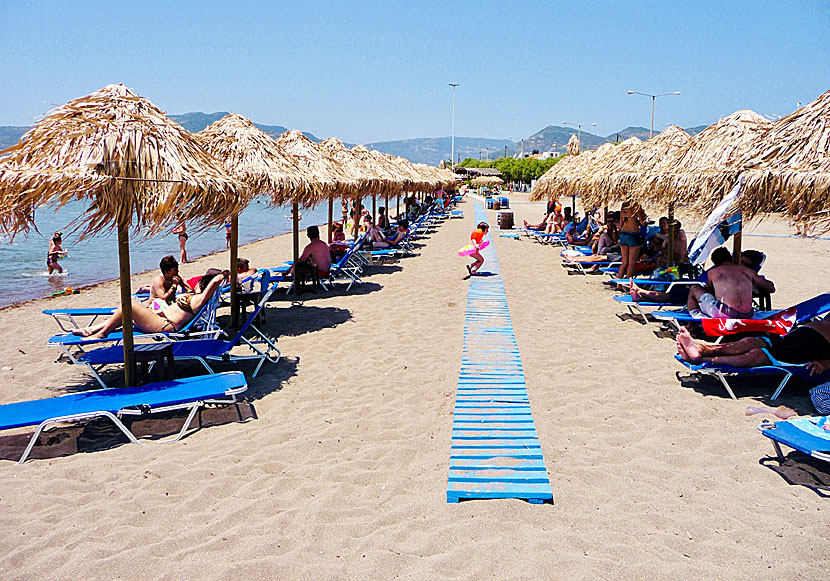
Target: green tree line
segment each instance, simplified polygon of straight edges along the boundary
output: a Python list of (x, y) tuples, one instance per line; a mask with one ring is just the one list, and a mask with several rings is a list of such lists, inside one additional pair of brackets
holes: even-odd
[(460, 167), (471, 168), (494, 168), (500, 171), (505, 181), (521, 182), (529, 184), (533, 180), (539, 178), (562, 158), (561, 156), (554, 158), (550, 158), (543, 160), (532, 158), (525, 158), (515, 159), (511, 157), (501, 158), (491, 161), (483, 161), (472, 158), (466, 158), (459, 165)]

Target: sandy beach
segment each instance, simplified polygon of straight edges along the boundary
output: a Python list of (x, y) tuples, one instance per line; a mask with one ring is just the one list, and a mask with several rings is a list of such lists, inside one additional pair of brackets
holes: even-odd
[[(16, 467), (26, 431), (0, 436), (0, 548), (0, 576), (5, 579), (277, 579), (557, 579), (717, 578), (722, 579), (817, 579), (830, 562), (829, 470), (792, 457), (779, 469), (770, 442), (754, 430), (763, 416), (745, 417), (745, 408), (771, 396), (772, 380), (739, 382), (735, 402), (716, 383), (694, 383), (674, 360), (674, 341), (653, 334), (658, 327), (616, 317), (621, 310), (596, 276), (567, 276), (556, 248), (491, 234), (498, 254), (536, 426), (553, 490), (554, 504), (532, 505), (515, 499), (446, 503), (450, 434), (460, 362), (467, 287), (465, 261), (455, 255), (474, 228), (473, 200), (463, 202), (464, 220), (448, 220), (410, 257), (375, 267), (353, 291), (281, 296), (268, 306), (266, 330), (278, 338), (283, 359), (251, 379), (252, 364), (239, 366), (248, 376), (251, 420), (239, 423), (233, 414), (206, 414), (209, 425), (178, 443), (124, 444), (83, 453), (81, 428), (56, 429), (51, 445), (37, 447), (33, 460)], [(110, 281), (72, 296), (39, 300), (0, 311), (1, 404), (48, 397), (97, 387), (78, 367), (53, 362), (59, 352), (45, 343), (59, 328), (40, 310), (117, 304), (118, 284)], [(791, 233), (786, 224), (772, 220), (750, 227), (743, 246), (767, 253), (764, 274), (777, 283), (772, 306), (784, 307), (825, 291), (830, 271), (830, 241), (750, 235)], [(240, 251), (255, 267), (279, 265), (291, 255), (290, 235), (245, 245)], [(516, 193), (510, 199), (517, 222), (540, 219), (544, 206)], [(229, 261), (225, 252), (181, 266), (187, 278)], [(804, 414), (812, 412), (805, 391), (787, 387), (780, 401)], [(198, 363), (179, 363), (180, 375), (201, 374)], [(150, 279), (134, 276), (134, 286)], [(120, 367), (107, 374), (117, 380)]]

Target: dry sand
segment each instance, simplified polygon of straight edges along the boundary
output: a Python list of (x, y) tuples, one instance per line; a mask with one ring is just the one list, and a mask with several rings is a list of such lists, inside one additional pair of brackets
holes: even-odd
[[(633, 578), (815, 579), (825, 573), (830, 551), (827, 474), (802, 461), (788, 460), (784, 477), (775, 469), (770, 442), (754, 431), (760, 417), (745, 418), (744, 408), (772, 393), (769, 382), (743, 383), (734, 402), (716, 385), (677, 381), (673, 341), (656, 337), (653, 328), (614, 316), (620, 311), (596, 277), (566, 276), (554, 247), (502, 238), (492, 229), (525, 370), (532, 409), (554, 493), (554, 505), (531, 505), (517, 499), (446, 503), (450, 432), (461, 348), (467, 285), (463, 263), (454, 253), (467, 240), (474, 223), (473, 203), (466, 201), (464, 220), (449, 220), (419, 250), (420, 256), (377, 268), (351, 294), (302, 295), (298, 304), (282, 298), (269, 307), (267, 329), (278, 337), (284, 359), (248, 382), (257, 419), (238, 424), (225, 416), (177, 444), (120, 445), (88, 453), (59, 454), (73, 449), (79, 429), (58, 431), (63, 443), (37, 448), (39, 457), (20, 466), (0, 461), (0, 575), (4, 579), (54, 578), (438, 579), (443, 578)], [(106, 283), (76, 296), (47, 299), (0, 311), (0, 354), (1, 404), (96, 387), (77, 368), (52, 362), (58, 353), (44, 343), (57, 328), (40, 309), (114, 304), (118, 297), (116, 283)], [(830, 242), (749, 236), (744, 245), (768, 252), (764, 272), (779, 285), (773, 305), (783, 306), (824, 291), (830, 268)], [(251, 244), (240, 252), (257, 266), (276, 265), (290, 255), (289, 236)], [(512, 197), (517, 221), (539, 218), (543, 206)], [(225, 253), (182, 267), (187, 276), (227, 262)], [(20, 452), (20, 436), (1, 438), (4, 457)], [(789, 396), (783, 401), (808, 413), (808, 399)], [(199, 374), (198, 365), (180, 364), (181, 373)], [(785, 226), (769, 222), (762, 231), (786, 232)]]

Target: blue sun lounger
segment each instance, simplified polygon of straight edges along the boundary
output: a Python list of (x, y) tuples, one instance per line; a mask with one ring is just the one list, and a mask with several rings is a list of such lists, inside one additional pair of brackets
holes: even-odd
[(140, 444), (137, 438), (121, 421), (121, 417), (127, 415), (142, 415), (184, 409), (191, 410), (178, 435), (162, 442), (177, 441), (184, 436), (199, 409), (208, 404), (234, 404), (238, 402), (237, 396), (248, 388), (243, 374), (237, 371), (213, 375), (196, 377), (151, 384), (139, 387), (108, 389), (70, 394), (51, 398), (0, 405), (0, 430), (32, 426), (38, 426), (17, 464), (22, 464), (27, 459), (39, 436), (48, 426), (60, 422), (70, 422), (107, 416), (133, 443)]
[[(265, 361), (277, 364), (281, 355), (274, 341), (252, 324), (278, 286), (278, 281), (266, 292), (235, 336), (228, 340), (216, 338), (203, 338), (175, 341), (170, 341), (174, 359), (199, 361), (210, 374), (214, 373), (208, 362), (213, 361), (232, 362), (250, 360), (259, 361), (252, 377), (256, 377)], [(123, 347), (116, 345), (90, 350), (77, 357), (76, 363), (85, 366), (103, 387), (108, 387), (98, 373), (102, 368), (108, 365), (124, 364)], [(254, 353), (248, 355), (235, 355), (230, 353), (234, 346), (244, 344)], [(254, 337), (248, 339), (244, 334), (251, 328), (254, 332)]]
[(766, 421), (760, 424), (757, 429), (763, 435), (771, 439), (779, 461), (784, 461), (784, 456), (780, 447), (781, 444), (820, 460), (830, 463), (830, 431), (824, 428), (830, 424), (830, 416), (818, 416), (816, 417), (805, 417), (775, 422)]
[[(82, 308), (74, 309), (46, 309), (41, 312), (52, 317), (62, 330), (67, 333), (80, 328), (94, 324), (99, 317), (108, 317), (114, 313), (116, 307), (104, 307), (102, 308), (90, 308), (86, 309)], [(83, 317), (83, 324), (77, 320)]]
[(807, 383), (816, 385), (830, 381), (830, 370), (818, 376), (811, 376), (805, 364), (791, 364), (777, 361), (768, 354), (772, 364), (748, 368), (742, 368), (724, 365), (718, 365), (708, 362), (696, 364), (685, 361), (679, 355), (675, 355), (675, 359), (688, 368), (691, 372), (703, 375), (708, 375), (716, 377), (724, 387), (732, 399), (737, 399), (726, 377), (733, 376), (783, 374), (783, 378), (776, 388), (771, 398), (773, 400), (777, 399), (791, 378), (795, 377)]
[[(218, 337), (222, 332), (216, 322), (216, 314), (221, 294), (217, 291), (210, 300), (201, 307), (192, 320), (181, 329), (173, 333), (144, 333), (134, 329), (134, 338), (173, 339), (181, 339), (200, 336), (207, 337)], [(123, 341), (123, 331), (115, 331), (103, 338), (90, 338), (70, 333), (54, 335), (48, 339), (47, 344), (59, 347), (63, 353), (56, 359), (59, 360), (65, 356), (73, 363), (77, 363), (77, 357), (86, 351), (87, 347), (112, 342), (119, 344)]]

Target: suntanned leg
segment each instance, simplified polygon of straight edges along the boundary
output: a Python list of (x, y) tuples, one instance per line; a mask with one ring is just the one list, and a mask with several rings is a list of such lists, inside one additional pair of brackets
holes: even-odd
[[(752, 337), (745, 338), (735, 342), (712, 345), (696, 342), (685, 327), (681, 327), (677, 335), (677, 352), (684, 360), (695, 363), (706, 360), (742, 367), (754, 366), (756, 361), (760, 361), (760, 364), (769, 363), (768, 359), (761, 349), (766, 345), (762, 340)], [(734, 361), (750, 361), (749, 365), (739, 365), (731, 361), (722, 361), (726, 358), (742, 358)], [(752, 353), (751, 357), (744, 357)]]
[(484, 263), (484, 258), (480, 253), (476, 252), (470, 256), (476, 260), (471, 266), (471, 274), (477, 273), (479, 269)]
[(623, 278), (627, 270), (627, 264), (629, 255), (630, 247), (628, 246), (621, 246), (621, 253), (622, 257), (620, 266), (617, 273), (617, 278)]
[(661, 291), (646, 290), (641, 288), (634, 283), (632, 278), (630, 281), (630, 294), (635, 302), (639, 302), (643, 300), (647, 300), (653, 302), (667, 302), (669, 299), (669, 294)]
[(119, 306), (114, 312), (104, 323), (75, 330), (73, 334), (85, 337), (95, 336), (97, 337), (107, 335), (121, 324), (122, 310)]
[(632, 278), (635, 273), (636, 264), (640, 254), (641, 247), (631, 247), (629, 253), (629, 259), (627, 265), (627, 270), (626, 277)]

